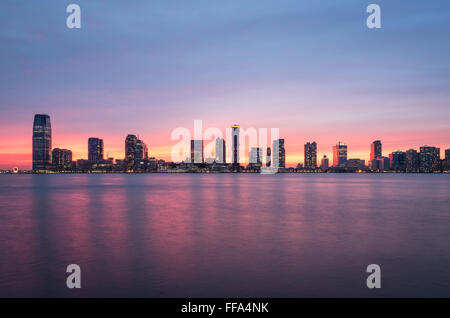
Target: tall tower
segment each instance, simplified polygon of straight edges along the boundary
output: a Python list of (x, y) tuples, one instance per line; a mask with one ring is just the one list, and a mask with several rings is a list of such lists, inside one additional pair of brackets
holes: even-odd
[(284, 139), (278, 139), (273, 141), (273, 148), (272, 146), (273, 152), (273, 167), (276, 168), (285, 168), (285, 156)]
[(88, 139), (88, 159), (91, 163), (95, 163), (100, 161), (104, 159), (104, 151), (103, 140), (98, 138), (92, 137)]
[(333, 148), (333, 166), (336, 167), (343, 167), (345, 164), (347, 160), (347, 146), (346, 144), (342, 142), (338, 142)]
[(134, 135), (130, 134), (126, 137), (125, 142), (125, 160), (127, 163), (127, 170), (131, 170), (134, 168), (136, 157), (136, 151), (137, 137)]
[(216, 138), (216, 146), (215, 150), (216, 158), (216, 162), (219, 163), (223, 164), (226, 163), (226, 144), (224, 139), (222, 138)]
[(136, 144), (136, 155), (135, 159), (138, 160), (147, 160), (148, 158), (148, 148), (146, 144), (141, 140), (139, 139), (137, 139)]
[(32, 154), (32, 167), (33, 171), (37, 171), (48, 170), (51, 163), (51, 150), (52, 146), (51, 129), (50, 119), (49, 115), (43, 114), (37, 114), (34, 116), (33, 129)]
[(238, 125), (233, 125), (232, 128), (232, 164), (235, 165), (239, 165), (240, 161), (239, 155), (240, 145), (239, 141), (240, 135), (240, 126)]
[(382, 157), (382, 145), (380, 140), (376, 140), (371, 144), (371, 148), (370, 161), (372, 161), (378, 157)]
[(317, 143), (315, 142), (309, 143), (311, 142), (307, 142), (304, 146), (305, 161), (304, 166), (307, 169), (316, 169), (317, 167)]

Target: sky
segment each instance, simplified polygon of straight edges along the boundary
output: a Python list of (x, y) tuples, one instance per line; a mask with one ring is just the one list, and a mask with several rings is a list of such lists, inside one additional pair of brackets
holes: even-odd
[[(411, 0), (384, 1), (336, 0), (307, 1), (295, 0), (195, 0), (133, 1), (93, 0), (49, 1), (1, 0), (0, 5), (0, 168), (31, 168), (32, 125), (34, 114), (45, 113), (51, 116), (53, 147), (72, 149), (74, 159), (87, 158), (87, 141), (90, 136), (104, 139), (105, 155), (119, 159), (124, 157), (124, 141), (127, 134), (136, 134), (149, 146), (149, 156), (170, 160), (171, 147), (178, 143), (170, 138), (174, 128), (183, 127), (193, 130), (194, 120), (202, 120), (204, 128), (217, 127), (223, 131), (235, 123), (244, 128), (279, 128), (280, 137), (285, 139), (288, 167), (303, 161), (304, 142), (317, 141), (319, 162), (324, 153), (332, 158), (332, 148), (339, 140), (347, 143), (349, 158), (369, 159), (371, 141), (379, 139), (383, 142), (383, 154), (428, 145), (441, 147), (441, 157), (450, 144), (450, 2), (446, 0), (425, 1)], [(66, 8), (71, 2), (81, 6), (81, 29), (68, 29)], [(366, 8), (371, 2), (381, 6), (381, 29), (368, 29)]]

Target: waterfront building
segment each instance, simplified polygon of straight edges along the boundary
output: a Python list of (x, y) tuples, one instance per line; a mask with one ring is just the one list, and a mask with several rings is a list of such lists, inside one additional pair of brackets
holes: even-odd
[(327, 156), (325, 154), (321, 160), (321, 169), (324, 171), (328, 170), (329, 166), (329, 160)]
[(394, 152), (389, 155), (390, 163), (390, 169), (394, 171), (406, 171), (407, 167), (407, 159), (406, 152), (403, 152), (399, 150)]
[(317, 143), (315, 142), (309, 143), (311, 142), (307, 142), (304, 146), (304, 155), (305, 157), (304, 161), (304, 165), (305, 169), (316, 169), (317, 167)]
[(440, 148), (428, 146), (422, 146), (424, 147), (420, 147), (419, 162), (419, 168), (420, 172), (428, 173), (433, 172), (440, 171)]
[(66, 170), (70, 170), (72, 166), (72, 151), (65, 149), (54, 148), (52, 152), (52, 165), (55, 170), (60, 171)]
[(218, 163), (225, 164), (226, 162), (226, 144), (224, 139), (222, 138), (216, 138), (215, 153), (215, 161)]
[[(285, 155), (285, 149), (284, 145), (285, 145), (284, 139), (278, 139), (273, 141), (273, 148), (272, 146), (273, 152), (273, 158), (274, 168), (285, 168), (285, 164), (286, 160)], [(278, 167), (276, 166), (278, 163)]]
[(333, 166), (336, 167), (344, 167), (347, 160), (347, 146), (346, 144), (342, 142), (338, 142), (333, 148)]
[(88, 160), (92, 163), (96, 163), (102, 161), (104, 158), (104, 149), (103, 140), (95, 137), (92, 137), (88, 139)]
[(236, 124), (232, 126), (232, 164), (238, 166), (240, 163), (239, 153), (240, 147), (240, 126)]
[(375, 140), (371, 145), (370, 162), (371, 162), (378, 157), (382, 157), (382, 144), (380, 140)]
[(204, 147), (203, 140), (191, 140), (191, 163), (201, 164), (204, 163)]
[(136, 160), (136, 149), (137, 139), (136, 135), (130, 134), (126, 136), (125, 143), (125, 154), (126, 170), (131, 171), (129, 170), (134, 170), (134, 168)]
[(143, 140), (137, 139), (136, 144), (136, 153), (135, 158), (137, 162), (140, 161), (147, 160), (148, 158), (148, 149), (147, 145), (142, 141)]
[(33, 127), (32, 148), (32, 167), (33, 171), (45, 171), (50, 169), (51, 163), (52, 134), (51, 127), (50, 119), (49, 115), (43, 114), (36, 114), (34, 117)]

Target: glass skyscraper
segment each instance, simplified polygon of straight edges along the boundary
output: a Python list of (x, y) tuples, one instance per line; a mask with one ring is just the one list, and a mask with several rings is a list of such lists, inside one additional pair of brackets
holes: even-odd
[(240, 161), (239, 153), (240, 149), (240, 126), (238, 125), (233, 125), (232, 128), (232, 164), (235, 165), (239, 165)]
[(49, 115), (43, 114), (36, 114), (34, 117), (33, 127), (32, 156), (32, 167), (33, 171), (44, 171), (49, 169), (51, 164), (51, 151), (52, 145), (51, 128), (50, 119)]
[(92, 137), (88, 139), (88, 160), (93, 163), (96, 163), (103, 160), (104, 158), (104, 148), (103, 141), (104, 140), (97, 138)]
[(342, 142), (338, 142), (333, 148), (333, 166), (336, 167), (344, 167), (347, 160), (347, 146), (346, 144)]
[(304, 163), (304, 167), (307, 169), (316, 169), (317, 167), (317, 143), (315, 142), (309, 143), (311, 142), (307, 142), (304, 146), (304, 156), (305, 154)]

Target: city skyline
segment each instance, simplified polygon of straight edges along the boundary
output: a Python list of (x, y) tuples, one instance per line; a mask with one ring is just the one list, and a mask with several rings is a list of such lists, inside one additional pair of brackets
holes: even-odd
[[(165, 160), (149, 156), (147, 144), (137, 136), (133, 134), (128, 134), (125, 139), (124, 155), (118, 158), (104, 157), (103, 139), (96, 137), (90, 137), (87, 144), (88, 158), (84, 159), (73, 160), (73, 155), (70, 149), (52, 148), (52, 132), (50, 116), (46, 114), (35, 114), (33, 122), (32, 146), (33, 161), (32, 170), (36, 172), (57, 171), (88, 171), (93, 170), (106, 171), (151, 172), (158, 171), (160, 165), (166, 166)], [(251, 171), (255, 170), (259, 171), (262, 167), (273, 167), (284, 170), (291, 167), (286, 166), (285, 138), (272, 139), (272, 147), (261, 148), (262, 144), (254, 145), (247, 143), (246, 138), (247, 132), (244, 130), (241, 136), (241, 126), (237, 124), (232, 124), (228, 143), (231, 144), (230, 155), (226, 157), (226, 139), (217, 136), (211, 141), (200, 139), (190, 139), (188, 155), (182, 160), (171, 163), (182, 164), (178, 168), (191, 170), (196, 166), (219, 171), (232, 171), (239, 172), (247, 165), (245, 169)], [(400, 172), (427, 172), (450, 171), (450, 149), (444, 149), (445, 157), (441, 160), (440, 147), (424, 145), (418, 151), (411, 148), (405, 151), (398, 150), (383, 156), (383, 148), (381, 140), (376, 140), (371, 143), (370, 150), (370, 160), (366, 163), (364, 159), (348, 157), (348, 145), (340, 140), (333, 147), (333, 161), (332, 170), (352, 172), (365, 170), (375, 172), (393, 171)], [(317, 143), (313, 141), (304, 144), (304, 162), (297, 164), (296, 170), (308, 171), (321, 170), (325, 172), (329, 170), (329, 164), (326, 154), (318, 165)], [(210, 157), (205, 157), (205, 141), (213, 146), (214, 152)], [(258, 143), (265, 142), (259, 139)], [(185, 164), (191, 165), (189, 169)]]
[(450, 90), (450, 45), (444, 36), (450, 28), (450, 5), (448, 1), (418, 2), (407, 6), (393, 1), (379, 1), (383, 11), (383, 28), (370, 31), (365, 25), (365, 6), (358, 1), (322, 1), (318, 3), (286, 0), (245, 3), (235, 0), (219, 3), (198, 1), (190, 3), (144, 2), (129, 6), (117, 1), (96, 3), (80, 0), (84, 18), (81, 30), (70, 30), (65, 26), (66, 4), (55, 1), (35, 3), (6, 2), (3, 7), (0, 60), (0, 108), (0, 169), (31, 168), (30, 113), (48, 113), (55, 119), (53, 148), (71, 148), (74, 160), (88, 157), (85, 140), (96, 135), (104, 140), (104, 155), (117, 158), (123, 155), (123, 135), (131, 133), (146, 141), (152, 155), (166, 160), (170, 159), (170, 131), (201, 117), (207, 127), (225, 128), (236, 121), (247, 127), (278, 127), (286, 143), (286, 166), (293, 167), (304, 160), (304, 143), (316, 140), (318, 157), (325, 155), (332, 160), (332, 148), (339, 139), (349, 144), (348, 157), (369, 160), (368, 142), (382, 140), (385, 154), (430, 144), (443, 149), (449, 148)]

